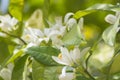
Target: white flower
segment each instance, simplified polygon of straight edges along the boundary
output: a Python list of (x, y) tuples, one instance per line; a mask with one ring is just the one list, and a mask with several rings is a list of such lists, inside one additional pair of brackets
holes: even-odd
[(74, 15), (74, 13), (73, 13), (69, 12), (71, 13), (67, 13), (64, 18), (64, 22), (65, 24), (69, 21), (70, 17)]
[(105, 17), (105, 21), (111, 24), (114, 24), (117, 18), (115, 15), (110, 14)]
[(15, 28), (13, 27), (17, 24), (18, 20), (13, 17), (12, 19), (10, 15), (6, 15), (4, 16), (0, 16), (0, 28), (4, 31), (10, 31)]
[(73, 26), (76, 26), (77, 22), (77, 20), (73, 18), (70, 17), (74, 15), (74, 13), (67, 13), (64, 18), (64, 23), (69, 31)]
[(59, 80), (71, 80), (75, 79), (75, 74), (73, 72), (69, 73), (71, 72), (67, 73), (66, 72), (66, 68), (65, 66), (62, 70), (62, 74), (59, 76)]
[(72, 50), (70, 52), (66, 49), (68, 48), (61, 47), (60, 52), (61, 50), (61, 53), (58, 57), (52, 56), (53, 60), (60, 64), (71, 66), (72, 66), (76, 65), (74, 66), (81, 64), (80, 61), (81, 63), (80, 59), (81, 61), (82, 57), (84, 57), (86, 53), (87, 53), (90, 48), (89, 47), (84, 49), (80, 52), (79, 48), (77, 47), (76, 47)]
[(12, 71), (14, 66), (14, 65), (10, 63), (10, 64), (7, 65), (7, 68), (3, 68), (0, 72), (0, 76), (5, 80), (11, 80)]
[(56, 47), (58, 47), (58, 48), (63, 45), (61, 38), (62, 38), (66, 31), (66, 27), (62, 25), (62, 19), (61, 18), (57, 18), (56, 22), (57, 23), (53, 24), (48, 23), (50, 24), (50, 28), (46, 28), (44, 29), (44, 33), (46, 37), (52, 40), (52, 44)]
[(44, 31), (45, 35), (50, 38), (59, 36), (63, 36), (66, 30), (66, 27), (62, 25), (62, 19), (60, 18), (56, 18), (56, 21), (54, 25), (53, 23), (53, 25), (49, 23), (50, 24), (50, 28), (45, 28)]
[(43, 19), (42, 15), (43, 17), (42, 11), (39, 9), (35, 10), (34, 12), (28, 20), (26, 21), (25, 26), (28, 27), (40, 28), (41, 30), (44, 26), (43, 21), (42, 17)]
[(69, 52), (67, 49), (68, 48), (65, 48), (61, 47), (60, 52), (61, 50), (61, 54), (57, 57), (53, 56), (51, 57), (57, 62), (61, 64), (66, 65), (73, 66), (73, 65), (78, 63), (80, 58), (80, 52), (79, 48), (75, 48), (74, 50)]
[(34, 28), (26, 27), (28, 28), (25, 28), (22, 38), (23, 40), (24, 38), (25, 42), (30, 43), (32, 43), (32, 45), (39, 45), (44, 39), (47, 43), (49, 39), (44, 37), (45, 36), (43, 32), (38, 29)]
[(114, 24), (115, 23), (117, 19), (120, 14), (120, 12), (116, 12), (116, 15), (110, 14), (109, 14), (105, 17), (105, 21), (111, 24)]

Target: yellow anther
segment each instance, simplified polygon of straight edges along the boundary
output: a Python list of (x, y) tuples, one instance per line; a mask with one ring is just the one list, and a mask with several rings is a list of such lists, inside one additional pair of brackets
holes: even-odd
[(25, 37), (26, 39), (30, 39), (30, 35), (28, 33)]
[(59, 60), (60, 59), (62, 58), (62, 54), (60, 53), (58, 56)]

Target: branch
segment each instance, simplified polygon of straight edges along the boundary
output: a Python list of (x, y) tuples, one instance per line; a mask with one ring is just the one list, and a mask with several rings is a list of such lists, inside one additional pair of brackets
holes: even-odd
[(0, 31), (3, 33), (15, 38), (17, 38), (21, 41), (26, 45), (27, 44), (22, 38), (15, 35), (10, 34), (4, 31)]

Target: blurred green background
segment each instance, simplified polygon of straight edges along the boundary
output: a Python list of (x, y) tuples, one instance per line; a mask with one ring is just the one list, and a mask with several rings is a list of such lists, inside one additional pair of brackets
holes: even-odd
[[(95, 4), (100, 3), (104, 3), (111, 4), (115, 5), (120, 2), (120, 0), (25, 0), (24, 11), (24, 18), (27, 19), (30, 17), (33, 12), (37, 9), (41, 9), (43, 13), (43, 16), (48, 19), (53, 19), (57, 16), (61, 16), (63, 17), (66, 13), (71, 12), (75, 13), (76, 12), (79, 10), (83, 10)], [(109, 27), (109, 24), (105, 22), (104, 17), (108, 14), (113, 12), (98, 11), (98, 12), (93, 13), (84, 17), (84, 32), (86, 40), (88, 40), (91, 44), (96, 40), (106, 27)], [(8, 9), (9, 1), (11, 0), (0, 0), (0, 14), (4, 14), (9, 13)]]

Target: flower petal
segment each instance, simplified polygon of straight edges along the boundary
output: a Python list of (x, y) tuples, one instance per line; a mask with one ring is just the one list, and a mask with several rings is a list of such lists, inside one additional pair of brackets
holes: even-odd
[(75, 14), (73, 13), (68, 13), (65, 15), (64, 22), (66, 24), (70, 17), (71, 16)]
[(115, 16), (111, 14), (110, 14), (105, 17), (105, 21), (111, 24), (114, 24), (117, 19), (116, 16)]
[(57, 57), (53, 56), (52, 55), (52, 59), (58, 63), (61, 64), (66, 65), (70, 65), (64, 61), (63, 61)]
[(74, 63), (67, 49), (68, 48), (65, 48), (61, 47), (62, 58), (68, 62), (69, 62), (70, 65), (73, 65)]

